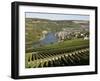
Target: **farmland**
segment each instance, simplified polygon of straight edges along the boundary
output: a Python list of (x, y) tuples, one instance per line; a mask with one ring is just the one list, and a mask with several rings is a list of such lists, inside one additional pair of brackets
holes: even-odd
[[(76, 39), (78, 40), (66, 41), (64, 43), (60, 43), (53, 45), (46, 46), (42, 48), (37, 48), (32, 50), (34, 51), (26, 53), (26, 66), (27, 68), (46, 67), (52, 67), (61, 66), (65, 66), (80, 65), (88, 65), (89, 63), (89, 41), (87, 40), (82, 41), (82, 39)], [(47, 63), (47, 65), (44, 64)]]

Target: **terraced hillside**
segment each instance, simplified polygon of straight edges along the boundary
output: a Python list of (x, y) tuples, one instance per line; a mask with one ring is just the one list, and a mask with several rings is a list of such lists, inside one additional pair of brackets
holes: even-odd
[(68, 66), (83, 65), (88, 65), (89, 63), (89, 40), (86, 40), (78, 39), (76, 40), (66, 41), (63, 43), (56, 43), (54, 47), (54, 45), (49, 46), (51, 45), (46, 46), (42, 48), (37, 48), (32, 50), (34, 51), (29, 52), (29, 50), (26, 54), (26, 59), (25, 57), (26, 62), (25, 67), (28, 68), (34, 68), (47, 67), (51, 67), (64, 66)]

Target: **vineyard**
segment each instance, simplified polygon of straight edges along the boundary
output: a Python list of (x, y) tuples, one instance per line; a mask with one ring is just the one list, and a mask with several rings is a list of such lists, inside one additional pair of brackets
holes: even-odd
[(69, 41), (58, 44), (46, 46), (41, 48), (31, 49), (32, 50), (27, 50), (25, 56), (26, 54), (25, 58), (26, 56), (25, 61), (25, 67), (28, 68), (34, 68), (49, 67), (55, 67), (64, 66), (68, 66), (83, 65), (89, 65), (89, 40), (84, 40), (79, 39), (75, 40), (72, 40), (71, 42), (71, 39), (69, 43)]

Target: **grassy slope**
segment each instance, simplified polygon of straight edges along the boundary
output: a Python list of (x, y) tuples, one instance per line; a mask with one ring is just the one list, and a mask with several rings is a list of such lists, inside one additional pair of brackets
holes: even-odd
[(68, 48), (73, 47), (73, 48), (77, 46), (85, 46), (85, 45), (89, 46), (89, 40), (77, 39), (73, 39), (75, 40), (68, 40), (63, 42), (52, 44), (47, 45), (45, 46), (32, 49), (32, 48), (25, 51), (28, 52), (37, 51), (41, 51), (51, 49), (55, 49), (64, 48)]

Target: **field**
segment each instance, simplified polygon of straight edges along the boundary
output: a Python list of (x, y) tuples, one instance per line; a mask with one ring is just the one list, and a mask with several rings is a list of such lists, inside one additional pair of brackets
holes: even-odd
[(29, 53), (26, 53), (26, 68), (30, 68), (43, 67), (51, 67), (62, 66), (66, 66), (81, 65), (88, 65), (89, 63), (89, 40), (75, 39), (76, 40), (66, 41), (63, 43), (57, 43), (53, 45), (48, 45), (44, 47), (33, 49), (33, 51)]

